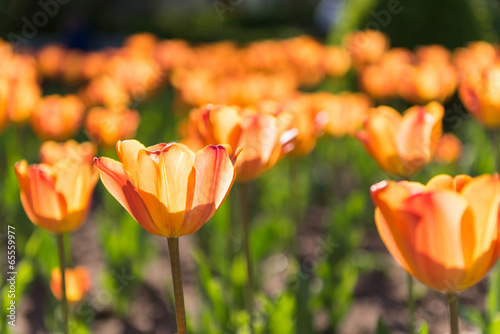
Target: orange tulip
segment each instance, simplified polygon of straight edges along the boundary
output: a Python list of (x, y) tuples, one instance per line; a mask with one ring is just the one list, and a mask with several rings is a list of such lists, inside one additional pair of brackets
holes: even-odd
[(33, 130), (38, 137), (45, 140), (52, 140), (61, 141), (66, 140), (74, 136), (80, 129), (85, 107), (82, 102), (77, 96), (73, 95), (62, 96), (58, 95), (52, 95), (44, 98), (40, 101), (31, 118), (31, 123)]
[(445, 64), (428, 62), (416, 65), (407, 66), (403, 72), (398, 86), (400, 96), (411, 103), (420, 104), (426, 103), (433, 101), (445, 102), (454, 94), (457, 87), (458, 77), (455, 68), (450, 64)]
[(67, 51), (64, 46), (54, 44), (43, 46), (38, 52), (37, 57), (38, 69), (41, 75), (45, 77), (51, 78), (55, 78), (60, 75), (62, 70), (62, 66), (64, 62)]
[(371, 110), (362, 130), (358, 131), (356, 135), (361, 141), (365, 148), (384, 171), (403, 177), (408, 177), (417, 172), (433, 159), (434, 153), (442, 132), (442, 120), (444, 113), (444, 107), (437, 102), (432, 102), (424, 106), (414, 106), (407, 110), (403, 117), (391, 107), (381, 106)]
[(326, 112), (328, 121), (325, 128), (327, 134), (337, 137), (341, 137), (347, 135), (353, 135), (358, 129), (362, 127), (363, 122), (368, 113), (368, 112), (372, 105), (371, 100), (364, 93), (354, 93), (344, 92), (337, 95), (326, 93), (318, 93), (314, 95), (316, 110), (321, 110)]
[(495, 65), (481, 73), (483, 75), (472, 76), (462, 81), (459, 87), (459, 96), (464, 105), (471, 114), (480, 122), (485, 126), (489, 128), (496, 128), (500, 127), (500, 65)]
[(209, 145), (195, 153), (184, 145), (176, 143), (158, 144), (147, 148), (136, 140), (127, 140), (117, 142), (117, 150), (120, 162), (104, 157), (94, 159), (103, 183), (107, 189), (145, 230), (152, 234), (171, 238), (194, 233), (202, 227), (212, 216), (228, 194), (236, 176), (234, 166), (239, 150), (233, 155), (230, 147)]
[(345, 37), (345, 45), (351, 56), (352, 61), (355, 68), (359, 69), (369, 64), (372, 64), (378, 62), (389, 47), (390, 41), (388, 36), (376, 30), (366, 30), (362, 31), (358, 31), (350, 33)]
[(91, 142), (85, 142), (80, 144), (74, 140), (69, 140), (64, 143), (60, 143), (53, 141), (47, 141), (42, 144), (39, 153), (39, 159), (42, 164), (54, 165), (63, 160), (75, 161), (79, 163), (91, 163), (96, 153), (96, 148)]
[(461, 156), (463, 150), (463, 146), (461, 142), (457, 137), (450, 133), (445, 133), (441, 138), (436, 149), (434, 160), (442, 163), (449, 164), (454, 162), (458, 160)]
[(9, 92), (9, 81), (6, 76), (1, 76), (0, 74), (0, 132), (8, 123), (8, 113), (9, 97), (10, 99)]
[(292, 142), (296, 134), (296, 129), (289, 129), (293, 121), (293, 113), (281, 112), (276, 115), (258, 112), (251, 109), (245, 109), (234, 106), (214, 106), (209, 105), (205, 108), (192, 110), (185, 128), (187, 137), (185, 142), (194, 147), (198, 147), (208, 144), (228, 144), (233, 147), (242, 147), (243, 151), (236, 165), (237, 175), (236, 182), (246, 182), (254, 179), (271, 168), (287, 153), (294, 148)]
[(351, 60), (347, 51), (345, 48), (338, 46), (327, 46), (325, 49), (325, 54), (324, 65), (327, 76), (338, 78), (336, 77), (341, 77), (346, 74), (349, 70), (351, 66)]
[(446, 175), (438, 175), (425, 185), (419, 183), (384, 181), (371, 186), (372, 198), (376, 206), (375, 220), (379, 234), (391, 254), (406, 271), (423, 283), (438, 291), (453, 293), (470, 287), (479, 282), (494, 265), (500, 254), (500, 244), (498, 219), (500, 188), (500, 180), (498, 176), (485, 175), (474, 178), (464, 175), (453, 177)]
[(287, 110), (293, 114), (291, 127), (297, 130), (293, 143), (294, 147), (288, 154), (295, 157), (308, 155), (314, 148), (318, 139), (323, 133), (325, 126), (328, 121), (328, 114), (320, 109), (315, 108), (315, 94), (302, 94), (292, 99), (280, 102), (267, 100), (261, 101), (257, 105), (257, 109), (268, 114), (276, 114), (283, 110)]
[[(86, 267), (78, 266), (73, 269), (67, 268), (65, 271), (66, 294), (68, 302), (72, 304), (76, 304), (80, 302), (85, 298), (91, 287), (91, 279)], [(57, 299), (61, 300), (62, 291), (61, 284), (61, 272), (60, 268), (54, 268), (51, 273), (50, 288), (53, 294)]]
[(109, 147), (116, 145), (117, 141), (132, 138), (135, 136), (140, 120), (140, 116), (138, 112), (134, 110), (117, 110), (95, 107), (88, 112), (85, 121), (85, 130), (87, 134), (93, 141), (102, 146)]
[(384, 53), (379, 62), (375, 64), (369, 65), (362, 68), (359, 74), (358, 80), (361, 87), (365, 92), (375, 99), (380, 100), (396, 97), (398, 93), (398, 88), (403, 77), (407, 67), (412, 63), (413, 57), (410, 51), (404, 48), (394, 48)]
[[(18, 162), (14, 167), (19, 184), (21, 201), (27, 215), (34, 224), (51, 232), (59, 234), (72, 231), (80, 227), (87, 215), (90, 205), (92, 193), (99, 175), (87, 157), (78, 155), (78, 150), (73, 151), (76, 155), (68, 155), (60, 160), (55, 159), (57, 153), (50, 156), (50, 146), (54, 147), (53, 143), (41, 150), (45, 160), (51, 164), (45, 163), (30, 165), (24, 160)], [(82, 148), (82, 152), (86, 152), (87, 148)]]
[(87, 106), (103, 105), (108, 107), (117, 108), (125, 108), (129, 103), (131, 98), (122, 83), (112, 77), (104, 75), (96, 78), (89, 82), (87, 86), (81, 90), (80, 95)]

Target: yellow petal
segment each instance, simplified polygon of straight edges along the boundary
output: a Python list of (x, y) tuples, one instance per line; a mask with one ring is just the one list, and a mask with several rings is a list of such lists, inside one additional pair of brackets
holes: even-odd
[(145, 146), (136, 140), (125, 140), (123, 141), (118, 141), (116, 145), (118, 155), (119, 159), (122, 164), (124, 169), (128, 172), (134, 181), (135, 183), (136, 167), (138, 155), (139, 150), (145, 149)]
[(105, 187), (111, 194), (132, 216), (144, 229), (150, 233), (157, 235), (161, 235), (159, 230), (157, 229), (147, 208), (132, 181), (127, 171), (123, 168), (122, 164), (112, 159), (103, 157), (94, 160), (99, 171), (101, 179)]
[(233, 164), (225, 148), (221, 145), (215, 146), (210, 145), (197, 152), (194, 164), (196, 175), (196, 180), (192, 205), (186, 216), (186, 222), (181, 232), (182, 235), (194, 233), (204, 224), (210, 219), (226, 197), (235, 179), (235, 173)]

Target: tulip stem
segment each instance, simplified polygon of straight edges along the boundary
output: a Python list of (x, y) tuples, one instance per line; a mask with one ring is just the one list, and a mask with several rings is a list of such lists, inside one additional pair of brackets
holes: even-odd
[(413, 277), (409, 274), (407, 274), (408, 280), (407, 279), (408, 289), (408, 298), (409, 320), (409, 334), (414, 334), (415, 332), (415, 305), (414, 296), (413, 281)]
[(239, 185), (240, 200), (241, 204), (242, 226), (242, 240), (247, 266), (247, 273), (246, 296), (246, 306), (249, 317), (249, 323), (250, 333), (253, 333), (253, 306), (252, 308), (253, 300), (253, 272), (251, 255), (250, 251), (249, 232), (248, 202), (248, 186), (245, 182)]
[(449, 307), (450, 327), (450, 333), (453, 334), (459, 334), (458, 321), (458, 297), (456, 293), (447, 293), (446, 296), (447, 303)]
[(494, 151), (495, 163), (495, 172), (500, 172), (500, 160), (499, 153), (500, 155), (499, 135), (499, 130), (495, 129), (493, 130), (491, 130), (491, 138), (493, 146)]
[(177, 334), (187, 334), (187, 330), (185, 309), (184, 300), (182, 279), (180, 258), (179, 245), (179, 240), (176, 236), (171, 238), (167, 238), (170, 257), (171, 268), (174, 290), (175, 309), (176, 313), (177, 330)]
[(68, 302), (66, 292), (65, 268), (66, 270), (65, 260), (64, 234), (56, 234), (57, 244), (59, 259), (59, 263), (61, 274), (61, 289), (62, 293), (61, 304), (62, 313), (63, 329), (63, 333), (67, 334), (69, 333), (68, 320)]

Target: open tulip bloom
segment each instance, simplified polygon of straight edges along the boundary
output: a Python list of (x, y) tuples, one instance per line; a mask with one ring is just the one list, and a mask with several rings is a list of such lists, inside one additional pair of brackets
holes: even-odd
[[(385, 181), (371, 186), (371, 195), (376, 206), (375, 220), (379, 234), (391, 254), (406, 271), (423, 283), (433, 289), (453, 296), (457, 292), (468, 288), (479, 282), (495, 264), (500, 254), (500, 244), (498, 220), (500, 189), (500, 177), (485, 175), (474, 178), (464, 175), (453, 177), (446, 175), (438, 175), (425, 184), (403, 181), (399, 182)], [(454, 313), (450, 308), (450, 314), (453, 318)], [(456, 333), (454, 329), (452, 320), (452, 333)]]
[(407, 178), (417, 172), (432, 160), (438, 143), (442, 133), (442, 120), (444, 113), (444, 107), (439, 102), (432, 102), (424, 106), (415, 106), (408, 109), (402, 117), (394, 108), (386, 106), (371, 109), (362, 130), (357, 131), (356, 135), (368, 152), (376, 161), (383, 170), (392, 174)]
[(168, 238), (174, 285), (178, 334), (186, 334), (186, 329), (178, 244), (178, 237), (196, 232), (211, 218), (228, 194), (235, 179), (235, 165), (240, 149), (233, 152), (229, 146), (217, 145), (209, 145), (195, 153), (184, 145), (176, 143), (154, 145), (147, 148), (136, 140), (127, 140), (117, 142), (117, 150), (120, 162), (104, 157), (94, 159), (100, 173), (101, 179), (107, 189), (147, 232)]

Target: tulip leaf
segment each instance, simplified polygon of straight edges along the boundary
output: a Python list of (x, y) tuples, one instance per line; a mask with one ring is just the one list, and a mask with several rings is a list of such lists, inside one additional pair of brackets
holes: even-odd
[(426, 322), (424, 321), (422, 324), (418, 333), (421, 334), (428, 334), (429, 332), (428, 327)]
[(500, 266), (496, 265), (491, 272), (490, 276), (489, 285), (489, 290), (487, 296), (487, 300), (488, 310), (491, 316), (495, 314), (500, 313), (500, 275), (499, 277)]
[(390, 334), (390, 330), (386, 324), (384, 322), (380, 316), (377, 322), (377, 325), (375, 333), (378, 334)]

